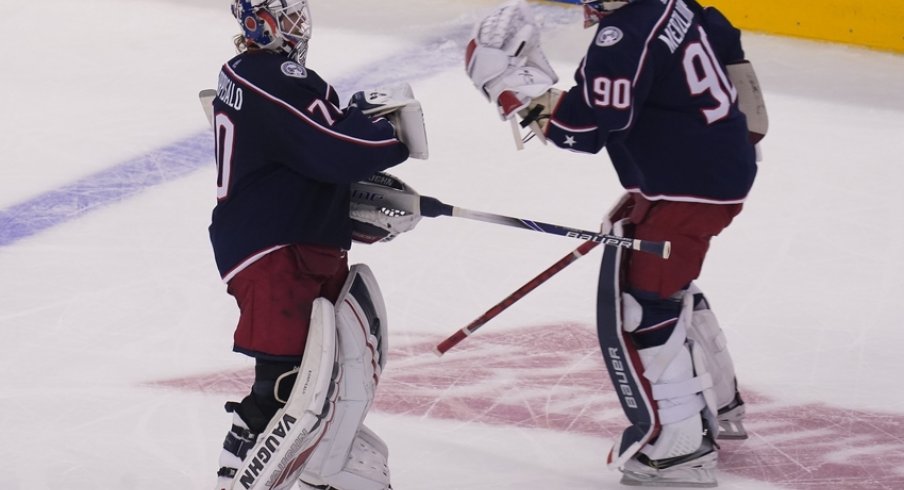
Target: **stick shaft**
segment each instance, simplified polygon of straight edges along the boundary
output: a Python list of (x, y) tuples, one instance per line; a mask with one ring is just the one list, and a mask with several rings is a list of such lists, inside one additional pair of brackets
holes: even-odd
[(588, 241), (582, 244), (573, 251), (536, 276), (504, 299), (492, 307), (479, 317), (441, 342), (435, 347), (434, 351), (439, 357), (452, 348), (500, 313), (525, 296), (540, 285), (600, 244), (600, 242)]
[(553, 234), (588, 241), (596, 242), (608, 246), (629, 248), (635, 250), (652, 254), (667, 259), (670, 254), (670, 242), (655, 242), (599, 233), (537, 221), (528, 220), (480, 211), (471, 210), (446, 204), (432, 197), (420, 196), (420, 210), (423, 216), (429, 217), (444, 216), (457, 217), (510, 226), (542, 233)]

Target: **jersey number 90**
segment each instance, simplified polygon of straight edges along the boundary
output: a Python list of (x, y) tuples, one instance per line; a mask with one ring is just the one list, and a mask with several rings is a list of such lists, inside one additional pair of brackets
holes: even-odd
[[(718, 61), (702, 27), (699, 27), (700, 39), (688, 44), (684, 50), (682, 61), (688, 88), (691, 96), (708, 95), (713, 101), (711, 105), (701, 110), (707, 124), (711, 124), (729, 115), (731, 105), (737, 98), (737, 90), (731, 83)], [(592, 87), (594, 96), (593, 102), (596, 107), (624, 110), (631, 106), (632, 98), (632, 82), (626, 78), (613, 79), (603, 76), (594, 78)]]

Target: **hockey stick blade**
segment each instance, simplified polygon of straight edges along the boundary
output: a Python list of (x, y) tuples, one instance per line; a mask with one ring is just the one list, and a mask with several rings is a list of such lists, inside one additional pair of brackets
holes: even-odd
[(600, 242), (588, 241), (582, 244), (576, 249), (533, 278), (466, 326), (460, 329), (434, 347), (434, 352), (437, 356), (441, 356), (472, 334), (478, 329), (543, 283), (600, 244)]
[(553, 234), (588, 241), (596, 242), (607, 246), (627, 248), (655, 255), (664, 259), (669, 259), (671, 246), (670, 242), (657, 242), (599, 233), (536, 221), (528, 220), (461, 208), (446, 204), (435, 198), (420, 195), (420, 213), (426, 217), (436, 217), (441, 216), (458, 217), (516, 227), (542, 233)]
[(216, 90), (212, 89), (205, 89), (200, 91), (198, 95), (200, 103), (207, 119), (210, 125), (213, 126), (213, 101), (217, 94)]

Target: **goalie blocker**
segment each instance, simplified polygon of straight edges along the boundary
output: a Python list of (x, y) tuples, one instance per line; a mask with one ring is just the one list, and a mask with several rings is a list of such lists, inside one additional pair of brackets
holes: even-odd
[(747, 120), (750, 142), (755, 144), (760, 142), (768, 132), (768, 116), (762, 90), (751, 62), (744, 60), (737, 63), (727, 65), (727, 74), (731, 82), (737, 90), (739, 107), (744, 114)]
[[(381, 292), (371, 271), (366, 265), (358, 264), (350, 268), (349, 276), (334, 306), (324, 298), (315, 299), (308, 339), (301, 366), (283, 377), (297, 374), (291, 393), (285, 403), (261, 434), (251, 434), (240, 417), (227, 438), (221, 463), (240, 462), (237, 469), (222, 468), (219, 490), (288, 490), (297, 483), (303, 489), (333, 488), (363, 490), (386, 490), (390, 488), (387, 445), (362, 423), (372, 404), (376, 388), (386, 363), (388, 346), (386, 314)], [(274, 390), (279, 397), (278, 383)]]
[(360, 91), (353, 94), (349, 103), (349, 107), (356, 107), (365, 114), (372, 117), (387, 117), (395, 128), (399, 139), (408, 147), (411, 158), (425, 159), (429, 157), (427, 138), (422, 108), (420, 102), (415, 99), (411, 86), (405, 83)]

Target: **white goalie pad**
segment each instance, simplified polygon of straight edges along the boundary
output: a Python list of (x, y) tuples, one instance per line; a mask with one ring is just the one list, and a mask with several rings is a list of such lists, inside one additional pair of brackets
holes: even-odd
[[(661, 459), (677, 456), (671, 452), (683, 449), (689, 438), (701, 436), (703, 430), (699, 430), (701, 413), (707, 418), (711, 430), (717, 437), (718, 425), (716, 421), (717, 406), (712, 377), (702, 349), (688, 337), (689, 326), (692, 321), (692, 312), (684, 307), (671, 335), (663, 345), (638, 350), (644, 377), (650, 382), (653, 396), (658, 406), (658, 419), (663, 428), (655, 444), (647, 444), (642, 451), (652, 459)], [(623, 293), (624, 330), (631, 333), (639, 326), (642, 319), (642, 307), (630, 294)]]
[[(620, 468), (626, 475), (635, 471), (627, 469), (636, 463), (636, 454), (642, 453), (651, 460), (664, 460), (689, 454), (704, 444), (702, 415), (706, 418), (710, 431), (717, 431), (715, 399), (712, 388), (712, 380), (702, 355), (686, 335), (689, 316), (681, 314), (671, 335), (664, 344), (639, 350), (622, 335), (630, 335), (637, 330), (643, 318), (643, 307), (629, 294), (620, 292), (618, 288), (605, 286), (609, 281), (618, 281), (618, 250), (614, 254), (606, 250), (601, 271), (601, 302), (598, 306), (598, 332), (605, 360), (623, 408), (631, 424), (615, 441), (608, 459), (609, 468)], [(614, 223), (614, 229), (620, 233), (623, 220)], [(607, 302), (616, 298), (610, 294), (618, 294), (615, 304)], [(616, 260), (607, 260), (607, 256), (614, 256)]]
[(291, 394), (284, 407), (277, 412), (267, 427), (258, 437), (255, 445), (247, 454), (233, 481), (232, 489), (253, 490), (287, 490), (294, 485), (313, 448), (318, 445), (322, 434), (329, 431), (338, 393), (338, 380), (342, 378), (337, 359), (338, 346), (333, 305), (327, 299), (319, 298), (314, 302), (310, 328), (304, 353)]
[(748, 61), (744, 61), (726, 66), (728, 77), (737, 90), (740, 110), (746, 115), (751, 143), (755, 144), (764, 138), (768, 130), (768, 116), (762, 90), (752, 64)]
[(429, 155), (427, 137), (422, 107), (420, 103), (415, 97), (409, 83), (400, 84), (360, 91), (353, 94), (350, 104), (359, 108), (364, 114), (374, 117), (387, 117), (395, 128), (399, 139), (408, 147), (410, 157), (420, 159), (428, 159)]
[(734, 401), (737, 389), (735, 369), (733, 361), (728, 350), (726, 337), (709, 305), (699, 288), (693, 282), (685, 294), (682, 315), (686, 310), (691, 319), (687, 324), (687, 335), (701, 351), (712, 377), (716, 406), (720, 409), (729, 405)]
[[(331, 488), (342, 489), (385, 490), (389, 488), (391, 478), (388, 466), (388, 448), (383, 440), (363, 424), (356, 435), (349, 453), (346, 467), (340, 472), (330, 476), (329, 482), (314, 480), (313, 475), (307, 474), (302, 474), (299, 486), (301, 490), (316, 490), (323, 489), (327, 484)], [(313, 480), (307, 482), (306, 478)]]
[(351, 267), (348, 279), (336, 303), (336, 320), (339, 342), (338, 362), (343, 374), (338, 385), (338, 398), (333, 419), (307, 463), (300, 479), (310, 485), (329, 485), (337, 488), (361, 490), (385, 490), (389, 485), (389, 472), (387, 466), (388, 451), (385, 445), (375, 434), (363, 427), (363, 421), (373, 402), (375, 391), (387, 359), (388, 343), (385, 307), (379, 287), (371, 271), (366, 265), (358, 264)]
[(345, 372), (345, 376), (340, 387), (340, 399), (365, 399), (370, 403), (386, 362), (388, 351), (387, 315), (381, 291), (373, 274), (366, 264), (355, 264), (350, 269), (349, 276), (336, 303), (336, 321), (339, 337), (339, 362)]

